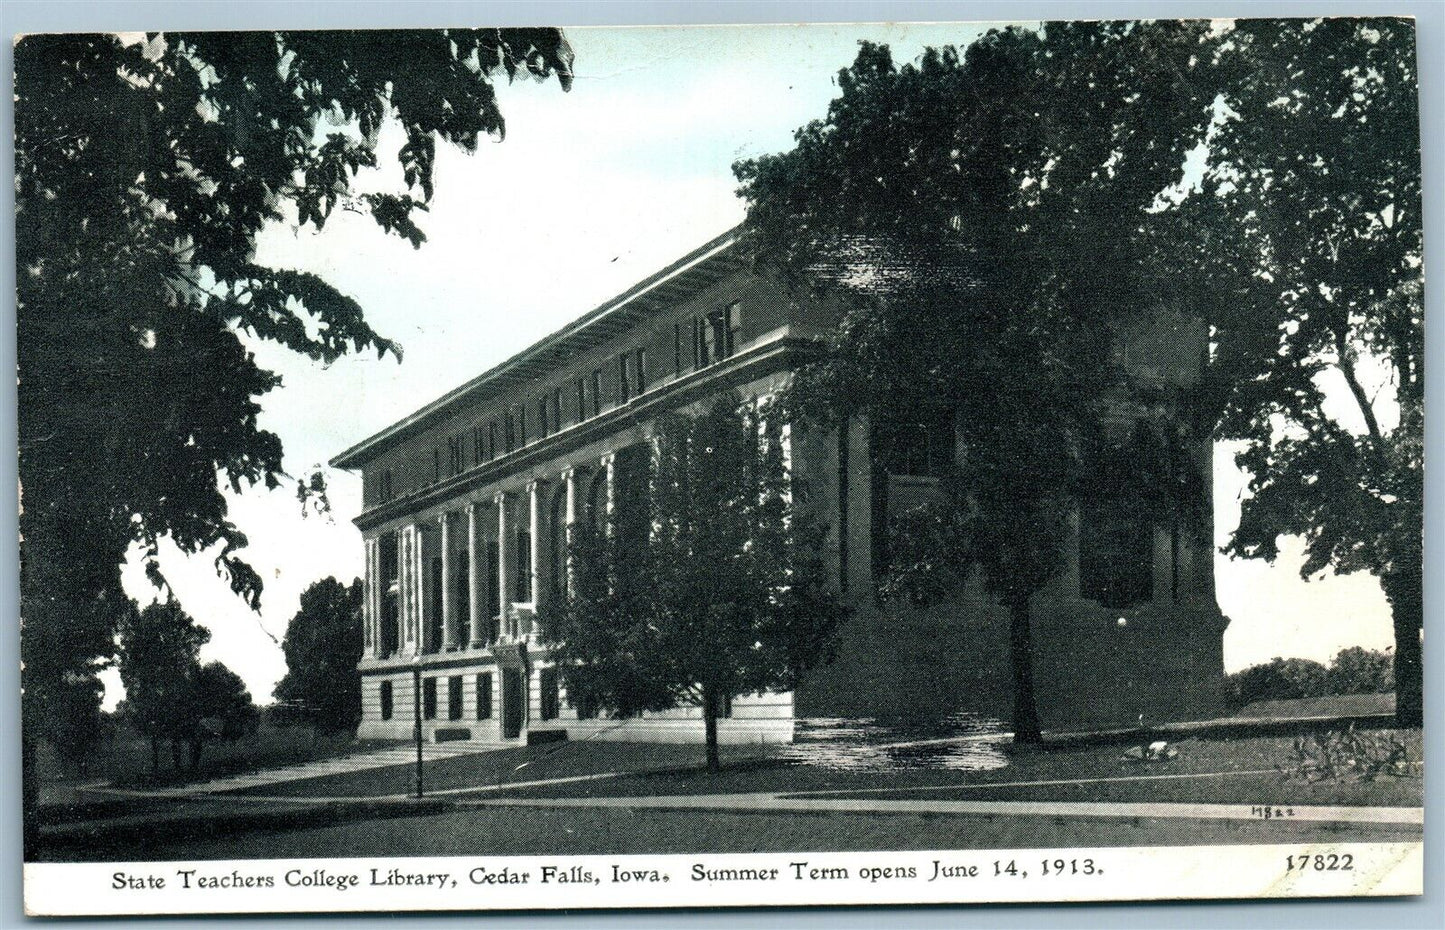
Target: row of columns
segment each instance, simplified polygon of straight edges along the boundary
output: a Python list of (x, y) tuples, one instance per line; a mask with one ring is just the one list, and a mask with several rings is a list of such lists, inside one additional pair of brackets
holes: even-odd
[[(464, 506), (465, 528), (467, 612), (462, 618), (456, 598), (452, 510), (436, 517), (441, 563), (440, 602), (430, 606), (431, 590), (429, 531), (422, 523), (407, 524), (396, 531), (397, 650), (405, 654), (427, 653), (427, 623), (432, 609), (440, 611), (441, 625), (440, 652), (488, 646), (488, 625), (493, 616), (500, 618), (508, 635), (521, 638), (531, 631), (515, 621), (514, 603), (529, 603), (535, 608), (547, 594), (548, 482), (539, 478), (526, 485), (529, 571), (527, 601), (517, 602), (515, 542), (518, 538), (511, 511), (517, 492), (498, 492), (492, 500), (497, 513), (497, 557), (498, 597), (493, 612), (486, 609), (485, 547), (479, 501)], [(368, 656), (384, 657), (382, 629), (385, 600), (388, 594), (381, 538), (367, 538), (363, 609), (364, 643)], [(582, 507), (579, 483), (581, 472), (575, 467), (562, 471), (565, 497), (564, 516), (568, 546)], [(606, 470), (607, 510), (612, 511), (615, 457), (611, 453), (602, 458), (601, 467)], [(571, 573), (570, 556), (565, 571)]]

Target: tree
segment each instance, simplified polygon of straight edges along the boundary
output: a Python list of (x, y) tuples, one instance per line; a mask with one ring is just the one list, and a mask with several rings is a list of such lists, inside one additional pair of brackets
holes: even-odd
[(1389, 651), (1370, 650), (1355, 646), (1344, 649), (1337, 653), (1328, 670), (1326, 678), (1326, 693), (1344, 695), (1394, 692), (1393, 658)]
[(829, 640), (844, 611), (827, 588), (815, 532), (791, 502), (781, 433), (765, 427), (756, 409), (740, 409), (731, 395), (713, 401), (698, 415), (674, 414), (658, 420), (650, 453), (645, 445), (619, 458), (614, 521), (604, 532), (583, 525), (571, 550), (575, 577), (565, 604), (544, 619), (543, 628), (573, 704), (607, 709), (622, 717), (684, 705), (700, 706), (704, 720), (708, 770), (719, 770), (718, 720), (734, 695), (795, 688), (801, 675), (827, 658)]
[(210, 632), (196, 623), (174, 600), (156, 601), (139, 611), (133, 609), (125, 616), (119, 631), (119, 672), (126, 694), (127, 712), (134, 728), (150, 740), (152, 771), (159, 771), (161, 740), (171, 740), (178, 768), (180, 743), (191, 738), (202, 714), (195, 700), (195, 679), (200, 668), (199, 649), (210, 640)]
[[(16, 231), (22, 565), (22, 672), (27, 812), (36, 804), (31, 740), (45, 732), (67, 676), (90, 676), (113, 651), (114, 628), (126, 605), (118, 571), (133, 543), (140, 546), (150, 578), (164, 586), (155, 555), (164, 536), (186, 553), (214, 552), (218, 574), (255, 607), (263, 582), (238, 554), (247, 540), (228, 517), (223, 487), (234, 493), (258, 483), (272, 489), (285, 479), (280, 439), (258, 426), (259, 401), (279, 380), (256, 364), (240, 335), (275, 342), (320, 362), (368, 349), (400, 356), (398, 347), (369, 328), (357, 303), (314, 275), (255, 264), (252, 243), (269, 222), (321, 228), (336, 208), (358, 211), (418, 246), (426, 238), (414, 218), (434, 195), (433, 166), (437, 140), (472, 151), (483, 136), (500, 138), (504, 129), (493, 80), (524, 75), (571, 84), (571, 53), (560, 32), (549, 28), (360, 32), (160, 33), (135, 41), (115, 35), (28, 35), (15, 48)], [(407, 142), (394, 154), (405, 188), (352, 191), (359, 170), (379, 164), (378, 132), (389, 119), (401, 124)], [(314, 492), (315, 481), (300, 480), (300, 493)]]
[(185, 735), (190, 748), (189, 767), (191, 772), (197, 772), (206, 741), (214, 739), (234, 740), (255, 731), (259, 718), (259, 712), (241, 678), (221, 662), (215, 661), (192, 668), (190, 676), (191, 688), (187, 697), (189, 730)]
[[(801, 371), (788, 404), (803, 421), (831, 423), (862, 414), (878, 427), (922, 416), (951, 423), (959, 453), (942, 486), (947, 496), (928, 513), (914, 514), (889, 563), (882, 593), (927, 601), (976, 566), (1009, 615), (1015, 739), (1026, 743), (1041, 738), (1033, 691), (1031, 598), (1060, 570), (1067, 523), (1082, 499), (1109, 493), (1096, 462), (1133, 438), (1111, 434), (1106, 423), (1127, 401), (1155, 417), (1159, 460), (1181, 465), (1193, 436), (1164, 391), (1139, 392), (1120, 361), (1121, 332), (1159, 310), (1158, 281), (1140, 260), (1151, 246), (1146, 229), (1162, 195), (1179, 182), (1186, 152), (1204, 132), (1213, 95), (1198, 74), (1207, 26), (1197, 23), (1049, 23), (1043, 30), (992, 30), (964, 50), (927, 49), (917, 63), (895, 66), (886, 48), (867, 43), (838, 78), (840, 93), (824, 118), (798, 130), (794, 150), (734, 165), (749, 207), (744, 231), (760, 264), (796, 286), (840, 303), (844, 315), (820, 362)], [(1176, 470), (1136, 481), (1134, 494), (1170, 505), (1196, 481), (1179, 481)], [(922, 532), (934, 545), (904, 545)]]
[(106, 723), (101, 710), (104, 686), (93, 676), (77, 675), (67, 679), (56, 694), (60, 699), (54, 709), (54, 726), (49, 730), (48, 739), (66, 765), (72, 770), (83, 774), (88, 770), (91, 752), (105, 735)]
[(283, 645), (288, 670), (273, 692), (276, 699), (287, 709), (286, 718), (305, 722), (324, 732), (354, 731), (361, 718), (361, 692), (358, 665), (363, 651), (362, 610), (363, 589), (360, 578), (345, 586), (332, 576), (311, 584), (301, 595), (300, 608), (288, 626)]
[(1275, 700), (1291, 700), (1316, 697), (1332, 692), (1327, 687), (1327, 670), (1325, 666), (1312, 660), (1297, 658), (1284, 659), (1276, 657), (1269, 662), (1255, 665), (1226, 677), (1226, 693), (1231, 706), (1236, 710), (1256, 701)]
[(1378, 577), (1393, 614), (1398, 724), (1422, 725), (1423, 336), (1421, 286), (1422, 224), (1414, 27), (1410, 20), (1349, 18), (1306, 21), (1240, 20), (1218, 48), (1223, 93), (1204, 190), (1179, 211), (1198, 249), (1175, 250), (1179, 284), (1210, 317), (1216, 348), (1203, 401), (1221, 437), (1245, 443), (1237, 462), (1251, 476), (1240, 523), (1227, 549), (1234, 556), (1274, 560), (1281, 535), (1303, 536), (1307, 551), (1301, 574), (1366, 571)]

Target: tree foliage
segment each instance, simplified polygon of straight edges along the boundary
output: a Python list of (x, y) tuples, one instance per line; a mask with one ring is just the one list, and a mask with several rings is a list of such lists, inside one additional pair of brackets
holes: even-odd
[(289, 623), (283, 644), (288, 671), (276, 687), (273, 694), (284, 710), (283, 719), (307, 723), (324, 732), (354, 731), (361, 718), (361, 692), (358, 665), (363, 652), (362, 611), (363, 588), (360, 578), (345, 586), (332, 576), (311, 584), (301, 595), (299, 610)]
[(1371, 650), (1356, 646), (1339, 650), (1328, 667), (1310, 659), (1276, 657), (1268, 662), (1256, 664), (1226, 677), (1226, 692), (1231, 705), (1237, 709), (1255, 701), (1311, 698), (1324, 696), (1387, 693), (1394, 691), (1393, 658), (1388, 651)]
[(169, 741), (177, 770), (181, 767), (182, 749), (189, 750), (189, 768), (193, 773), (198, 767), (206, 741), (219, 738), (233, 740), (254, 730), (260, 716), (242, 680), (221, 662), (200, 663), (199, 650), (210, 640), (211, 632), (200, 626), (173, 600), (155, 602), (140, 611), (131, 610), (120, 625), (119, 670), (126, 692), (125, 709), (132, 726), (151, 741), (153, 770), (159, 767), (161, 740)]
[(1301, 574), (1366, 571), (1378, 577), (1394, 614), (1400, 721), (1408, 726), (1421, 724), (1421, 591), (1423, 499), (1423, 306), (1421, 293), (1422, 221), (1414, 27), (1408, 19), (1340, 19), (1307, 21), (1241, 21), (1218, 45), (1215, 67), (1221, 72), (1221, 118), (1212, 133), (1205, 190), (1181, 209), (1181, 227), (1203, 244), (1179, 264), (1181, 284), (1210, 315), (1216, 348), (1203, 401), (1221, 437), (1245, 442), (1238, 463), (1251, 477), (1239, 527), (1227, 548), (1232, 555), (1274, 560), (1281, 536), (1302, 536), (1307, 551)]
[[(1148, 228), (1162, 194), (1179, 182), (1187, 149), (1208, 123), (1210, 94), (1196, 73), (1206, 27), (1197, 23), (1050, 23), (1044, 30), (992, 30), (964, 50), (928, 49), (916, 63), (896, 66), (886, 48), (863, 42), (855, 63), (837, 76), (840, 93), (825, 117), (798, 130), (794, 150), (735, 165), (749, 209), (745, 230), (759, 260), (798, 286), (820, 292), (843, 305), (843, 317), (822, 362), (801, 371), (789, 401), (796, 416), (825, 422), (860, 414), (882, 423), (943, 406), (955, 425), (959, 454), (944, 488), (956, 492), (932, 513), (913, 514), (900, 542), (926, 537), (936, 544), (897, 551), (883, 593), (930, 599), (948, 587), (938, 576), (981, 567), (989, 588), (1010, 611), (1017, 739), (1040, 737), (1032, 686), (1029, 600), (1062, 566), (1061, 540), (1080, 497), (1109, 491), (1090, 483), (1109, 474), (1097, 462), (1132, 437), (1105, 429), (1122, 391), (1134, 387), (1119, 351), (1122, 332), (1158, 309), (1158, 281), (1142, 258), (1153, 248)], [(1160, 445), (1184, 449), (1192, 437), (1174, 426), (1157, 432)], [(1155, 385), (1135, 397), (1166, 413), (1172, 400)], [(1175, 474), (1162, 474), (1160, 492), (1177, 497)]]
[(620, 478), (614, 519), (605, 533), (582, 526), (571, 549), (575, 577), (566, 603), (543, 623), (573, 705), (605, 708), (622, 717), (679, 706), (700, 706), (704, 717), (709, 769), (718, 769), (717, 720), (733, 696), (795, 688), (801, 675), (829, 657), (829, 640), (844, 611), (826, 587), (816, 532), (792, 503), (782, 441), (775, 417), (767, 428), (754, 407), (738, 408), (736, 396), (718, 398), (697, 415), (675, 414), (658, 420), (651, 451), (634, 457), (636, 471)]
[[(548, 28), (368, 32), (159, 33), (137, 40), (115, 35), (28, 35), (15, 48), (16, 217), (23, 642), (26, 738), (44, 733), (67, 676), (91, 676), (111, 651), (116, 624), (126, 609), (118, 568), (137, 544), (153, 581), (163, 582), (156, 559), (158, 540), (169, 537), (185, 553), (207, 552), (236, 594), (257, 605), (263, 581), (238, 554), (247, 540), (228, 516), (224, 492), (285, 480), (279, 437), (258, 426), (259, 401), (279, 380), (256, 364), (242, 337), (272, 341), (323, 363), (353, 351), (400, 352), (367, 324), (358, 303), (313, 274), (258, 265), (254, 237), (271, 222), (321, 228), (338, 208), (360, 212), (418, 246), (425, 237), (415, 219), (435, 193), (433, 169), (438, 141), (468, 150), (504, 132), (494, 81), (526, 75), (570, 85), (572, 55), (560, 32)], [(354, 190), (357, 174), (388, 157), (402, 169), (400, 188)], [(377, 152), (380, 129), (390, 119), (400, 125), (407, 140), (396, 153)]]
[(127, 714), (133, 727), (151, 741), (153, 769), (158, 765), (161, 740), (181, 741), (189, 739), (200, 718), (193, 700), (194, 676), (200, 670), (199, 650), (210, 638), (210, 632), (199, 625), (173, 600), (155, 602), (138, 611), (133, 609), (126, 614), (119, 628), (119, 674), (126, 693)]

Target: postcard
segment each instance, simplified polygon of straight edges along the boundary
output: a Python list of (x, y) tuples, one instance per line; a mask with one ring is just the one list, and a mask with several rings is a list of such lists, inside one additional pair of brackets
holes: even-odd
[(36, 916), (522, 910), (1420, 895), (1423, 883), (1422, 601), (1423, 274), (1419, 119), (1413, 20), (1380, 18), (36, 34), (14, 38), (26, 911)]

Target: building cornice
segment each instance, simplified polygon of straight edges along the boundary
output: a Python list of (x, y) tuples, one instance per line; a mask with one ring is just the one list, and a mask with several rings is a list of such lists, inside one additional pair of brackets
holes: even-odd
[(717, 237), (505, 361), (429, 403), (391, 425), (343, 451), (329, 461), (332, 468), (355, 469), (450, 414), (464, 404), (481, 402), (486, 398), (548, 375), (563, 361), (603, 343), (637, 323), (639, 319), (683, 301), (743, 267), (735, 247), (740, 237), (736, 228)]
[(666, 383), (626, 403), (504, 455), (364, 511), (352, 521), (363, 531), (418, 513), (443, 502), (470, 494), (535, 466), (655, 418), (660, 413), (674, 409), (773, 372), (790, 369), (818, 353), (817, 340), (782, 329), (780, 336), (754, 345), (721, 362)]

